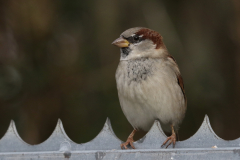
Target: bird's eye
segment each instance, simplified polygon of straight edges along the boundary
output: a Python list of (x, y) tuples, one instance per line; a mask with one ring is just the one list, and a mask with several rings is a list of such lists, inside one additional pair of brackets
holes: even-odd
[(139, 40), (139, 36), (135, 36), (133, 37), (135, 41), (138, 41)]
[(141, 36), (137, 35), (133, 35), (131, 36), (127, 38), (126, 38), (130, 43), (135, 44), (136, 44), (142, 41), (143, 39)]

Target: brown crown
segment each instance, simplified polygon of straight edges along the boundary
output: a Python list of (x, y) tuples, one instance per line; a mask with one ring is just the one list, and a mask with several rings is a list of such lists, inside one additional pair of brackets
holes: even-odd
[(162, 37), (158, 32), (145, 28), (141, 29), (135, 34), (139, 35), (143, 35), (143, 37), (141, 38), (146, 39), (152, 40), (155, 45), (156, 43), (156, 49), (159, 49), (162, 44), (163, 44), (162, 39)]

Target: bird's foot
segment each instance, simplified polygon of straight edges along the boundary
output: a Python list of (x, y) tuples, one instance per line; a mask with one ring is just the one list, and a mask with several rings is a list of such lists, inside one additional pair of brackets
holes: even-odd
[[(175, 144), (176, 144), (176, 134), (175, 133), (172, 133), (172, 135), (166, 139), (166, 141), (164, 142), (161, 147), (165, 146), (166, 144), (168, 145), (166, 146), (167, 149), (170, 144), (173, 144), (173, 148), (175, 148)], [(167, 143), (168, 143), (168, 144)]]
[(133, 144), (134, 141), (133, 138), (128, 138), (126, 142), (121, 144), (121, 148), (124, 149), (130, 149), (126, 146), (130, 145), (134, 150), (135, 148)]

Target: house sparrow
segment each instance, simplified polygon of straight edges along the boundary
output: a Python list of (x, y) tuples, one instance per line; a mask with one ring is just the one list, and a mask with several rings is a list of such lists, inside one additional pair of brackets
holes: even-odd
[(112, 43), (120, 48), (120, 54), (121, 52), (120, 61), (116, 73), (116, 79), (119, 99), (121, 107), (126, 117), (134, 129), (125, 143), (121, 144), (121, 148), (127, 149), (127, 145), (130, 145), (134, 150), (133, 139), (134, 134), (140, 129), (147, 131), (149, 130), (155, 120), (159, 120), (162, 126), (165, 131), (171, 131), (172, 135), (166, 139), (162, 146), (167, 145), (166, 148), (172, 143), (175, 148), (177, 130), (185, 115), (187, 104), (183, 81), (177, 64), (173, 57), (169, 54), (160, 34), (148, 28), (137, 27), (126, 30), (122, 33), (119, 38)]

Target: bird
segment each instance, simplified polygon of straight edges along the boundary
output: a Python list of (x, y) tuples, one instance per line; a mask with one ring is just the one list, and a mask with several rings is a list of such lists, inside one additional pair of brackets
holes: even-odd
[(120, 60), (115, 75), (120, 105), (123, 112), (129, 122), (133, 126), (133, 130), (125, 142), (120, 145), (121, 149), (126, 149), (130, 146), (135, 149), (133, 138), (136, 132), (140, 130), (149, 131), (154, 121), (158, 119), (164, 131), (172, 133), (163, 143), (161, 147), (167, 147), (172, 144), (175, 148), (179, 126), (184, 118), (187, 107), (187, 100), (184, 88), (183, 78), (182, 77), (178, 66), (175, 59), (169, 53), (164, 43), (161, 35), (157, 31), (142, 27), (135, 27), (125, 30), (112, 44), (120, 48)]

